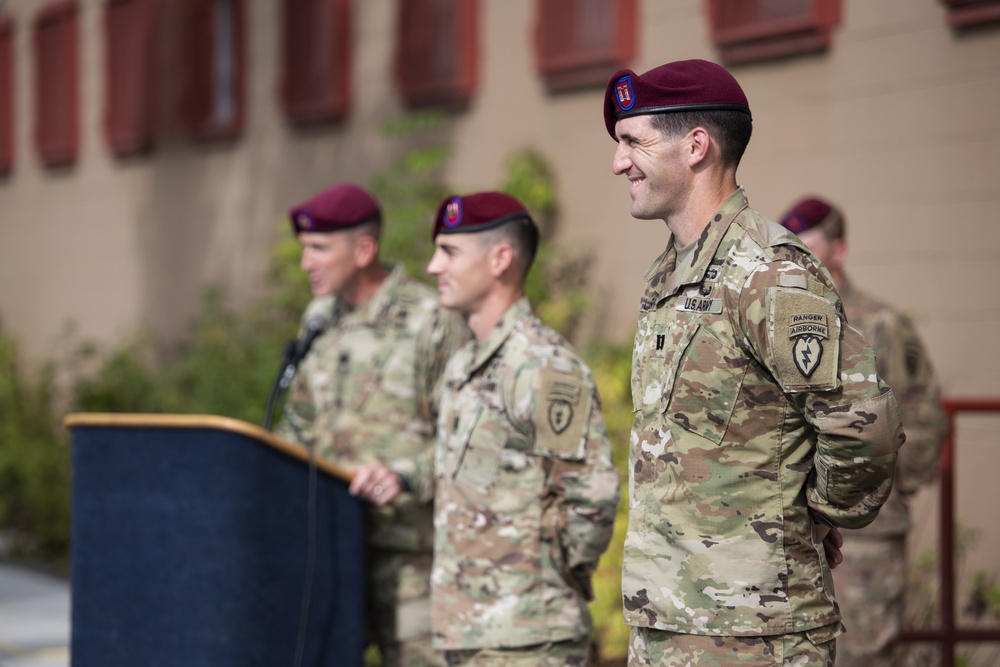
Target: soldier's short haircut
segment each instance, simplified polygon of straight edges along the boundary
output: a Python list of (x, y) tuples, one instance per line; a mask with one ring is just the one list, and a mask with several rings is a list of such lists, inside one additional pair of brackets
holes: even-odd
[(538, 229), (528, 217), (517, 217), (494, 228), (476, 233), (484, 247), (491, 247), (500, 242), (507, 242), (514, 251), (514, 266), (518, 269), (521, 280), (525, 278), (534, 260), (537, 250), (539, 239)]
[(832, 241), (844, 239), (846, 235), (846, 223), (843, 215), (838, 209), (835, 215), (829, 215), (817, 226), (828, 240)]
[(371, 237), (378, 241), (380, 240), (382, 225), (381, 217), (379, 216), (367, 220), (346, 231), (355, 235), (355, 238), (366, 235)]
[(682, 136), (696, 127), (704, 127), (719, 145), (722, 163), (726, 166), (736, 168), (741, 160), (752, 134), (752, 120), (748, 114), (738, 110), (706, 110), (704, 111), (684, 111), (650, 114), (651, 124), (665, 135), (673, 137)]

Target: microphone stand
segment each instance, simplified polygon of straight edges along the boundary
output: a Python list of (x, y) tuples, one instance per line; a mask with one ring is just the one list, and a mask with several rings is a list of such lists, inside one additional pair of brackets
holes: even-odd
[(289, 386), (296, 370), (298, 362), (295, 358), (297, 345), (297, 340), (286, 341), (284, 349), (283, 358), (277, 375), (271, 389), (267, 403), (263, 424), (265, 430), (270, 430), (275, 405), (278, 398)]

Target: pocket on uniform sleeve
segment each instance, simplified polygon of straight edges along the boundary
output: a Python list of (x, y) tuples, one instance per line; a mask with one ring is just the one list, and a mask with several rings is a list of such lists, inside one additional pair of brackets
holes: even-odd
[(749, 361), (742, 351), (725, 345), (708, 327), (699, 326), (683, 354), (665, 412), (666, 416), (684, 429), (708, 439), (717, 444), (721, 443), (728, 427)]

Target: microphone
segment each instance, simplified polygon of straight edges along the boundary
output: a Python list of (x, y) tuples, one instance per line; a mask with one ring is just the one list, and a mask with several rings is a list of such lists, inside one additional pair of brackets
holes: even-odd
[(296, 341), (291, 356), (284, 368), (279, 385), (280, 390), (287, 389), (300, 363), (306, 355), (317, 337), (321, 335), (330, 324), (330, 318), (324, 314), (318, 314), (311, 317), (307, 322), (305, 331), (300, 339)]
[(281, 393), (288, 389), (300, 363), (304, 358), (317, 338), (328, 328), (331, 322), (331, 317), (327, 314), (318, 314), (313, 316), (308, 320), (302, 337), (296, 341), (290, 341), (286, 344), (284, 354), (279, 373), (273, 385), (268, 401), (262, 426), (269, 431), (275, 402)]
[(303, 335), (296, 343), (294, 353), (291, 360), (291, 364), (297, 365), (305, 356), (308, 352), (316, 338), (320, 336), (330, 324), (330, 318), (324, 314), (317, 314), (309, 319), (306, 325), (306, 329)]

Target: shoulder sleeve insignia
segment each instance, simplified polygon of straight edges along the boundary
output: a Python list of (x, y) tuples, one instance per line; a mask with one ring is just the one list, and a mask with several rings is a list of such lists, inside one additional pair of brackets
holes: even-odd
[(820, 390), (831, 390), (839, 387), (839, 355), (840, 321), (833, 304), (825, 298), (798, 288), (775, 287), (769, 290), (769, 320), (770, 354), (775, 377), (786, 391)]
[(582, 378), (575, 374), (569, 374), (549, 368), (545, 368), (539, 371), (538, 391), (535, 397), (534, 420), (537, 450), (563, 458), (583, 458), (591, 408), (591, 392)]

